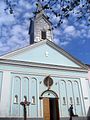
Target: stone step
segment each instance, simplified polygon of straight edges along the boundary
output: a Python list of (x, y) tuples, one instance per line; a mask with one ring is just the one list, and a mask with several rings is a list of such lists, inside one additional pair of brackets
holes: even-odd
[[(0, 120), (24, 120), (24, 118), (8, 118), (10, 117), (7, 118), (3, 117), (1, 118), (0, 116)], [(72, 120), (90, 120), (90, 116), (89, 118), (83, 117), (73, 117)], [(45, 120), (42, 118), (27, 118), (27, 120)], [(69, 118), (63, 118), (65, 117), (61, 118), (59, 119), (61, 120), (69, 120)]]
[[(87, 118), (85, 117), (72, 117), (72, 120), (87, 120)], [(71, 118), (62, 118), (59, 120), (69, 120)], [(89, 120), (89, 119), (88, 118), (88, 120)]]

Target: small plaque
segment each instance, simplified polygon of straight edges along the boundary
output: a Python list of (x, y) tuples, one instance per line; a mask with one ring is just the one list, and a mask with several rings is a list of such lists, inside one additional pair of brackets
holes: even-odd
[(47, 50), (45, 53), (46, 58), (47, 57), (48, 57), (49, 54)]

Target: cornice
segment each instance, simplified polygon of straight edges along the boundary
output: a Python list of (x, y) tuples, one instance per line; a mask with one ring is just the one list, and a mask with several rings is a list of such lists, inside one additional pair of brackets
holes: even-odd
[(3, 64), (8, 65), (20, 66), (25, 67), (35, 67), (49, 69), (53, 69), (60, 70), (71, 71), (84, 72), (88, 72), (88, 69), (84, 69), (75, 67), (71, 67), (65, 66), (55, 65), (40, 63), (30, 62), (20, 61), (14, 60), (0, 59), (0, 64), (1, 64), (5, 65)]
[(78, 65), (82, 67), (81, 68), (87, 69), (88, 67), (83, 63), (74, 57), (63, 49), (54, 43), (50, 41), (46, 41), (47, 44), (56, 50), (60, 53), (61, 53), (68, 58)]

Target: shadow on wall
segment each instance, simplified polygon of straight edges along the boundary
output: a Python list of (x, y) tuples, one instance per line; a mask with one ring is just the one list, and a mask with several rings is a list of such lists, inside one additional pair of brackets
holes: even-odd
[(87, 115), (87, 120), (90, 120), (90, 105), (89, 108)]

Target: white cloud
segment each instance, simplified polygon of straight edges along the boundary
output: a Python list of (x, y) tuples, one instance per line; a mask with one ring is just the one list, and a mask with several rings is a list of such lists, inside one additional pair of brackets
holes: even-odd
[(4, 1), (0, 1), (0, 25), (4, 24), (7, 25), (8, 25), (15, 22), (15, 18), (14, 18), (13, 14), (9, 14), (7, 9), (6, 13), (5, 10), (6, 6), (7, 7)]
[(10, 47), (6, 45), (2, 45), (4, 46), (0, 47), (0, 52), (6, 52), (10, 51)]
[(65, 46), (69, 44), (69, 41), (63, 41), (65, 42), (60, 42), (61, 47), (62, 46)]
[(51, 21), (54, 23), (59, 21), (60, 19), (61, 18), (57, 17), (56, 16), (52, 14), (51, 17)]
[(19, 4), (20, 6), (25, 8), (26, 9), (32, 9), (33, 6), (31, 6), (33, 5), (29, 3), (31, 2), (24, 0), (19, 0)]
[(61, 35), (61, 33), (60, 29), (54, 29), (53, 32), (55, 36), (60, 35)]
[(69, 20), (65, 19), (64, 18), (63, 23), (61, 26), (64, 30), (68, 25), (68, 21)]
[(26, 18), (32, 18), (33, 17), (33, 13), (27, 12), (26, 12), (23, 17)]
[(4, 13), (0, 14), (0, 25), (4, 24), (7, 25), (11, 24), (15, 22), (15, 19), (13, 15), (9, 14), (7, 14), (3, 12)]
[(76, 30), (74, 26), (68, 26), (64, 29), (64, 33), (68, 34), (73, 36), (74, 34), (75, 36)]
[(0, 48), (4, 46), (3, 45), (1, 41), (0, 44)]
[(22, 32), (22, 26), (20, 25), (14, 25), (12, 28), (11, 32), (13, 32), (11, 33), (16, 35), (21, 33), (19, 32)]
[(60, 44), (60, 40), (58, 38), (54, 38), (54, 42), (58, 45)]

